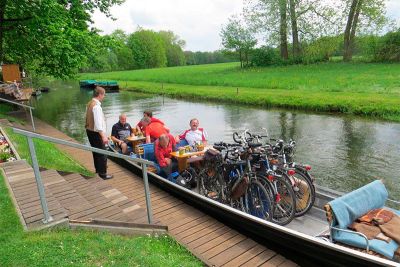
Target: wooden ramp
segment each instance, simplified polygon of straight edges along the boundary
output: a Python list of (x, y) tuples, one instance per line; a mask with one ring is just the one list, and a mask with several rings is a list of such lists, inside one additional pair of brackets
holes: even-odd
[[(147, 224), (147, 215), (146, 210), (142, 208), (135, 202), (129, 199), (118, 190), (97, 177), (87, 179), (78, 174), (69, 174), (62, 177), (56, 170), (48, 170), (40, 172), (42, 179), (48, 204), (50, 214), (55, 221), (67, 218), (76, 221), (87, 221), (93, 219), (103, 219), (119, 222), (126, 222), (138, 224)], [(37, 187), (32, 167), (22, 160), (2, 166), (6, 179), (9, 188), (12, 193), (13, 198), (25, 228), (29, 230), (44, 226), (42, 221), (44, 217), (41, 206)]]
[[(298, 265), (264, 246), (230, 228), (213, 218), (176, 198), (153, 185), (150, 184), (151, 200), (154, 218), (164, 225), (168, 226), (169, 234), (207, 265), (212, 266), (295, 266)], [(103, 181), (90, 179), (86, 182), (98, 184), (97, 188), (109, 202), (117, 202), (119, 209), (113, 216), (119, 216), (123, 217), (137, 207), (133, 203), (143, 210), (146, 208), (143, 182), (141, 177), (135, 175), (113, 162), (108, 160), (108, 172), (114, 175), (114, 179)], [(59, 145), (61, 149), (90, 170), (93, 170), (93, 163), (91, 153), (73, 148)], [(73, 139), (47, 124), (35, 119), (37, 132), (50, 136), (66, 140), (73, 141)], [(64, 177), (72, 186), (74, 177)], [(84, 195), (84, 186), (74, 189)], [(78, 210), (74, 210), (76, 217), (81, 214)]]

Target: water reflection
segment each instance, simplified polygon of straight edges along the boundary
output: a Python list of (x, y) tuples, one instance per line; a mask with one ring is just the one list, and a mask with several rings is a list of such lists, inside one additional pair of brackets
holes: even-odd
[[(107, 127), (110, 133), (113, 124), (118, 121), (119, 114), (123, 112), (127, 114), (129, 122), (134, 125), (141, 119), (143, 110), (151, 109), (155, 116), (163, 120), (168, 126), (174, 135), (180, 133), (189, 127), (189, 120), (195, 117), (199, 119), (201, 127), (205, 128), (209, 135), (210, 142), (223, 141), (232, 142), (232, 132), (248, 129), (262, 133), (262, 127), (266, 127), (273, 138), (293, 139), (297, 141), (296, 161), (311, 164), (318, 184), (337, 190), (347, 192), (377, 178), (384, 178), (393, 198), (400, 199), (399, 181), (397, 172), (400, 166), (400, 144), (396, 139), (400, 134), (400, 123), (377, 122), (342, 116), (320, 115), (289, 111), (264, 110), (235, 105), (193, 102), (126, 92), (117, 94), (108, 94), (103, 104), (103, 108), (107, 119)], [(48, 94), (44, 94), (36, 103), (35, 115), (43, 119), (74, 138), (82, 142), (87, 142), (84, 128), (85, 106), (91, 97), (91, 92), (78, 89), (77, 82), (67, 83), (58, 82), (51, 85), (52, 91)]]

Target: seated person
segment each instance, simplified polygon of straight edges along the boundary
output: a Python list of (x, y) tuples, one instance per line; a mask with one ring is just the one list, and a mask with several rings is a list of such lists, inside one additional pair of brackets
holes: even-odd
[(124, 114), (119, 115), (119, 121), (115, 124), (113, 125), (112, 129), (111, 138), (114, 143), (120, 147), (123, 154), (128, 154), (129, 150), (128, 147), (129, 145), (132, 149), (132, 145), (128, 140), (127, 142), (127, 138), (134, 135), (130, 124), (126, 122), (127, 118), (128, 117)]
[(172, 160), (170, 153), (174, 151), (176, 146), (176, 143), (174, 137), (170, 134), (162, 134), (155, 142), (154, 147), (156, 160), (160, 167), (161, 171), (161, 175), (165, 177), (168, 177), (172, 172), (177, 171), (178, 167), (176, 160)]
[[(151, 122), (158, 122), (164, 125), (165, 128), (169, 131), (170, 130), (166, 127), (165, 127), (164, 122), (158, 119), (153, 117), (152, 111), (146, 110), (143, 113), (143, 118), (147, 118), (146, 117), (150, 118)], [(145, 133), (145, 127), (142, 122), (141, 120), (136, 126), (136, 130), (139, 132)]]
[(145, 117), (141, 120), (143, 127), (144, 125), (145, 129), (146, 143), (150, 143), (153, 142), (161, 136), (161, 135), (169, 133), (168, 128), (162, 123), (156, 121), (152, 122), (150, 117)]
[(176, 136), (175, 140), (176, 140), (177, 144), (181, 140), (186, 140), (187, 142), (190, 146), (194, 146), (197, 142), (202, 142), (206, 147), (207, 145), (207, 134), (205, 130), (203, 128), (199, 128), (199, 123), (198, 119), (194, 118), (190, 120), (190, 128), (180, 135)]

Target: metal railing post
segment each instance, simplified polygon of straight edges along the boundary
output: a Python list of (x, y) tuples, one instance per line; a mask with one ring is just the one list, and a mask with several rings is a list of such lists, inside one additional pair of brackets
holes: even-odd
[(33, 131), (34, 132), (36, 132), (35, 128), (33, 115), (32, 112), (32, 108), (29, 108), (31, 120)]
[(29, 108), (31, 121), (32, 123), (33, 132), (36, 132), (35, 129), (34, 121), (32, 111), (33, 108), (34, 110), (34, 107), (27, 105), (26, 105), (16, 102), (8, 100), (9, 99), (0, 98), (0, 102), (1, 101), (9, 103), (23, 107), (28, 108)]
[(27, 136), (29, 148), (31, 156), (36, 182), (39, 194), (40, 200), (44, 215), (44, 217), (43, 221), (45, 224), (50, 222), (54, 219), (50, 216), (46, 200), (45, 192), (43, 183), (41, 177), (38, 163), (37, 159), (34, 145), (33, 141), (31, 137)]
[(144, 184), (145, 193), (146, 201), (146, 205), (148, 218), (148, 222), (150, 225), (153, 221), (152, 215), (152, 211), (150, 197), (149, 185), (148, 180), (147, 169), (147, 165), (146, 163), (142, 163), (142, 168)]

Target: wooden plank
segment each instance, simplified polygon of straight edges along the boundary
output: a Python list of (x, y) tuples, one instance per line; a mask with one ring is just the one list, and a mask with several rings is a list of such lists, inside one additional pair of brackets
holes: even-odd
[(224, 251), (232, 247), (246, 239), (247, 239), (247, 237), (243, 235), (239, 234), (231, 238), (224, 241), (218, 245), (214, 247), (213, 247), (206, 251), (207, 257), (209, 259), (210, 259)]
[(243, 253), (240, 254), (236, 257), (225, 263), (223, 266), (239, 266), (247, 262), (261, 253), (266, 250), (265, 247), (262, 246), (258, 244), (257, 245), (251, 248)]
[(277, 255), (276, 253), (268, 249), (266, 249), (266, 250), (254, 257), (253, 258), (242, 265), (240, 266), (243, 267), (250, 267), (259, 266), (267, 261), (276, 255)]
[(218, 222), (207, 228), (202, 231), (202, 236), (196, 236), (195, 238), (191, 238), (191, 236), (189, 236), (183, 239), (182, 242), (186, 242), (185, 243), (188, 247), (192, 247), (194, 248), (208, 242), (213, 239), (218, 235), (227, 232), (229, 229), (219, 222)]
[(285, 262), (286, 259), (282, 256), (278, 254), (276, 254), (276, 255), (261, 265), (259, 266), (268, 267), (272, 267), (279, 266), (284, 262)]
[(211, 221), (207, 222), (207, 218), (204, 216), (180, 226), (169, 231), (172, 233), (177, 235), (181, 240), (188, 236), (195, 234), (200, 231), (208, 227), (214, 223)]
[(207, 251), (219, 245), (223, 242), (225, 242), (230, 239), (234, 237), (239, 235), (238, 233), (228, 228), (226, 232), (223, 234), (219, 236), (213, 236), (214, 238), (208, 242), (197, 247), (195, 251), (200, 254), (202, 254)]
[(300, 266), (295, 263), (291, 261), (286, 259), (286, 261), (280, 264), (279, 267), (295, 267)]
[(257, 245), (257, 243), (251, 239), (247, 238), (233, 246), (226, 250), (209, 259), (212, 262), (217, 265), (223, 265), (228, 262), (235, 258), (244, 253), (253, 247)]

